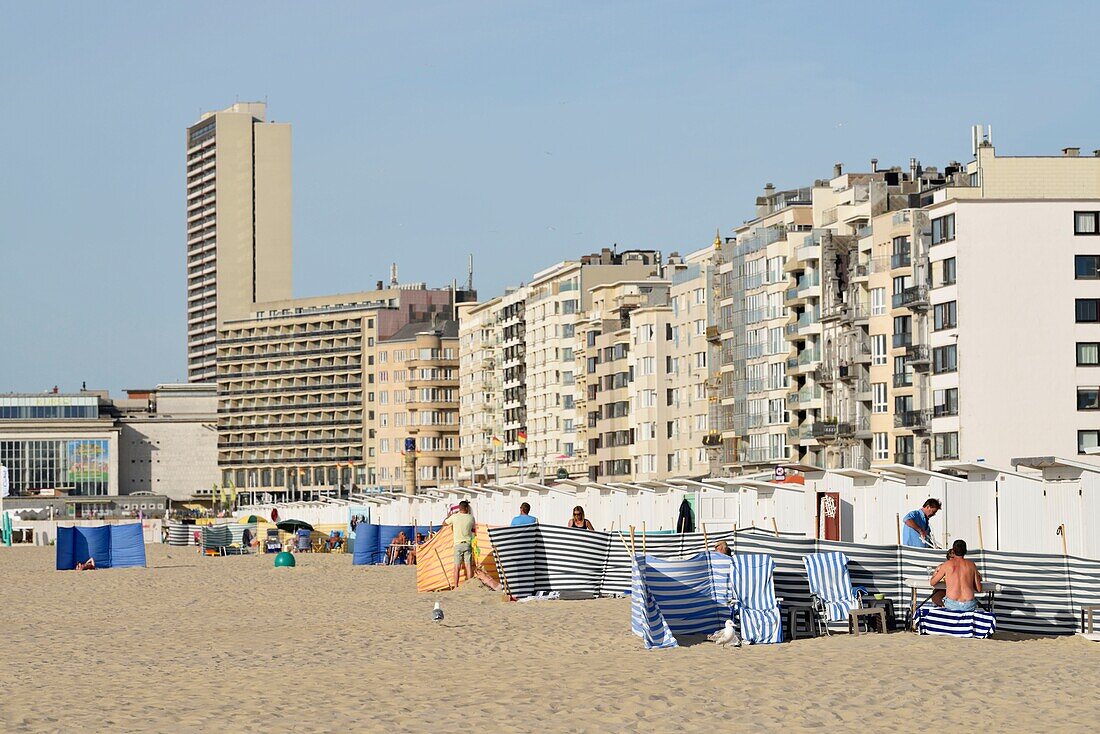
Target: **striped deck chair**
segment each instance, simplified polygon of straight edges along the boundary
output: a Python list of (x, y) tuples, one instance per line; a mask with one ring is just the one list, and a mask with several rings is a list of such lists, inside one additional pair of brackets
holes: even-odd
[(866, 591), (861, 587), (853, 588), (848, 568), (848, 557), (840, 552), (827, 552), (807, 555), (803, 557), (814, 607), (817, 633), (830, 634), (828, 623), (847, 620), (852, 609), (862, 607), (859, 591)]
[(996, 632), (996, 620), (995, 615), (980, 608), (967, 612), (954, 611), (939, 607), (923, 606), (916, 610), (915, 621), (918, 633), (924, 635), (942, 635), (969, 638), (984, 639)]
[(750, 644), (765, 643), (778, 643), (782, 641), (782, 624), (779, 603), (774, 590), (774, 574), (775, 564), (773, 558), (766, 554), (738, 554), (733, 557), (732, 583), (733, 599), (731, 605), (740, 625), (740, 634), (743, 641)]

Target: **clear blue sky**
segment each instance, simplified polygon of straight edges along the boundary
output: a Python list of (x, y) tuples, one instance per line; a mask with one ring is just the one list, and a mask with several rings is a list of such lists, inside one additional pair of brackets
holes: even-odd
[(884, 165), (907, 165), (911, 155), (930, 165), (969, 157), (969, 125), (989, 122), (1000, 154), (1048, 154), (1068, 145), (1100, 149), (1097, 14), (1092, 3), (694, 3), (589, 2), (501, 3), (46, 3), (4, 3), (0, 42), (0, 392), (62, 388), (147, 386), (184, 377), (184, 130), (202, 111), (266, 97), (271, 118), (294, 125), (294, 294), (310, 295), (366, 289), (396, 261), (403, 279), (443, 284), (464, 276), (467, 253), (475, 253), (477, 289), (490, 296), (551, 263), (611, 245), (689, 251), (750, 217), (754, 198), (766, 181), (793, 187), (828, 175), (835, 161), (863, 171), (874, 156)]

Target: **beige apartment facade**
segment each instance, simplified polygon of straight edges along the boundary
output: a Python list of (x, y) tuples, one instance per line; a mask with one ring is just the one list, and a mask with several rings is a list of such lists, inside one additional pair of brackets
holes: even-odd
[(407, 324), (391, 336), (380, 341), (377, 348), (376, 415), (376, 485), (388, 491), (414, 493), (420, 490), (456, 483), (459, 477), (460, 460), (459, 389), (459, 339), (458, 322), (451, 320), (437, 320), (433, 322), (415, 322)]
[(658, 423), (663, 431), (667, 412), (661, 409), (665, 399), (665, 345), (671, 314), (668, 304), (670, 282), (655, 278), (635, 281), (620, 281), (590, 288), (591, 307), (577, 327), (575, 354), (581, 397), (577, 420), (583, 422), (588, 479), (599, 482), (630, 481), (641, 468), (653, 473), (657, 471), (655, 456), (665, 454), (663, 441), (658, 448)]
[(227, 320), (244, 318), (252, 311), (253, 302), (288, 299), (292, 296), (291, 133), (289, 124), (266, 121), (265, 103), (237, 103), (226, 109), (205, 114), (186, 131), (187, 335), (188, 380), (192, 382), (212, 381), (216, 375), (217, 328)]

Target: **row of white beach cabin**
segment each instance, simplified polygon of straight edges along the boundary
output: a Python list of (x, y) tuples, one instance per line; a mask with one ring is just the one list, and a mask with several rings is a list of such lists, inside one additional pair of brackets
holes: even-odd
[[(598, 530), (675, 531), (680, 507), (685, 496), (692, 496), (697, 530), (717, 531), (753, 527), (766, 531), (868, 544), (893, 545), (899, 541), (901, 517), (933, 497), (941, 500), (944, 509), (930, 522), (937, 541), (945, 546), (962, 537), (971, 548), (1100, 557), (1100, 466), (1052, 457), (1017, 459), (1011, 469), (977, 462), (953, 464), (943, 473), (901, 465), (880, 466), (874, 470), (823, 470), (794, 464), (786, 468), (788, 476), (802, 476), (804, 483), (771, 481), (772, 475), (671, 480), (664, 482), (612, 483), (565, 480), (548, 485), (536, 483), (507, 483), (433, 489), (414, 495), (379, 493), (356, 495), (349, 500), (276, 505), (281, 515), (318, 523), (344, 522), (352, 514), (369, 514), (369, 522), (387, 525), (438, 524), (459, 500), (470, 500), (477, 521), (492, 524), (508, 524), (525, 501), (541, 523), (566, 525), (575, 506), (583, 506), (586, 516)], [(272, 505), (256, 505), (240, 511), (268, 513)]]

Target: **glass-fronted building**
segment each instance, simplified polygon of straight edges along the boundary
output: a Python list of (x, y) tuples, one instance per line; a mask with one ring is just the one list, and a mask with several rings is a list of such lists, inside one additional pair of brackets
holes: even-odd
[(48, 394), (44, 395), (0, 395), (0, 464), (8, 469), (10, 496), (106, 496), (118, 494), (118, 429), (112, 416), (101, 411), (100, 397), (93, 394), (70, 395)]

